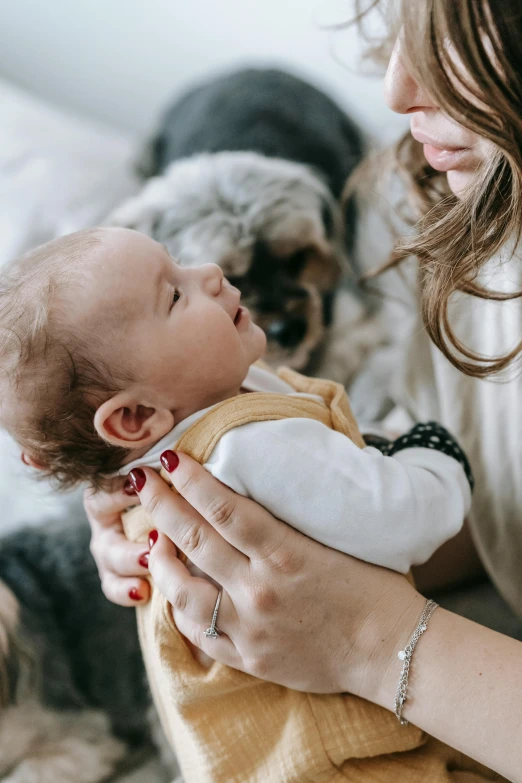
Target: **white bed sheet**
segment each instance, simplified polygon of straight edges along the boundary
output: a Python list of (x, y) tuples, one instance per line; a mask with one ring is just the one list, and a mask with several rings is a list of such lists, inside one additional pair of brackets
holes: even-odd
[[(50, 106), (7, 82), (0, 80), (0, 265), (5, 264), (31, 247), (60, 235), (101, 222), (114, 206), (137, 190), (138, 183), (133, 171), (132, 161), (137, 141), (124, 131), (105, 127)], [(51, 492), (48, 486), (34, 480), (20, 460), (19, 451), (5, 433), (0, 433), (0, 534), (22, 522), (37, 523), (50, 514), (62, 513), (70, 508), (70, 499)]]

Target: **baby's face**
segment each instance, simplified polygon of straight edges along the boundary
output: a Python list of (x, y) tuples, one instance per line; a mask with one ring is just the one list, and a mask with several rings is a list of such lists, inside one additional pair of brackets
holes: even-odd
[(84, 293), (74, 304), (80, 320), (91, 332), (87, 339), (98, 342), (109, 366), (113, 362), (130, 370), (146, 405), (167, 408), (182, 417), (238, 392), (251, 364), (263, 354), (266, 343), (264, 332), (252, 322), (248, 310), (240, 307), (240, 292), (225, 279), (220, 268), (212, 263), (189, 269), (179, 266), (163, 246), (145, 235), (126, 229), (106, 229), (106, 238), (92, 265)]

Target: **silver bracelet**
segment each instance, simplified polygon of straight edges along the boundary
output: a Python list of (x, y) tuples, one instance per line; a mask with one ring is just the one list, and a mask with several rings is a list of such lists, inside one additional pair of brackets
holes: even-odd
[(398, 656), (399, 660), (403, 661), (403, 665), (396, 693), (394, 711), (398, 720), (401, 725), (408, 725), (408, 721), (402, 718), (402, 711), (407, 698), (407, 692), (411, 659), (421, 636), (427, 629), (428, 623), (432, 615), (439, 605), (430, 599), (426, 601), (423, 612), (408, 644), (405, 649), (398, 652)]

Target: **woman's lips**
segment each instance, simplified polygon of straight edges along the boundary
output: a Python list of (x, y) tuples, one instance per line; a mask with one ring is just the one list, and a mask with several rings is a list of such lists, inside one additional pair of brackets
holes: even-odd
[(461, 168), (469, 151), (469, 148), (453, 149), (444, 149), (425, 143), (423, 147), (424, 156), (431, 167), (440, 172), (447, 172), (456, 169)]
[(470, 147), (459, 147), (431, 137), (416, 128), (412, 127), (411, 132), (414, 139), (423, 144), (424, 155), (428, 163), (435, 169), (439, 171), (444, 172), (461, 167), (465, 162), (465, 158), (469, 157)]

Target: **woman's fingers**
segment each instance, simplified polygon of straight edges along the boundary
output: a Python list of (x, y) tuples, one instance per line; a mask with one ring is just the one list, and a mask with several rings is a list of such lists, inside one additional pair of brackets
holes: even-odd
[(160, 535), (151, 550), (150, 559), (150, 567), (155, 585), (169, 602), (175, 623), (178, 629), (192, 644), (200, 649), (210, 657), (237, 669), (243, 669), (243, 661), (228, 634), (237, 626), (237, 614), (227, 593), (222, 590), (216, 624), (220, 636), (210, 638), (205, 635), (205, 630), (210, 627), (218, 594), (220, 588), (202, 578), (192, 576), (187, 568), (177, 557), (176, 548), (167, 536)]
[(103, 592), (110, 601), (121, 606), (127, 607), (136, 606), (147, 602), (150, 597), (150, 586), (147, 580), (136, 578), (122, 578), (113, 573), (106, 571), (103, 575), (101, 582)]
[(183, 498), (219, 533), (219, 537), (224, 539), (245, 555), (257, 559), (271, 553), (285, 537), (289, 528), (253, 502), (235, 493), (215, 478), (199, 464), (183, 453), (178, 453), (179, 463), (169, 477), (173, 485)]
[(203, 627), (199, 624), (195, 623), (183, 613), (173, 610), (174, 620), (178, 629), (194, 646), (199, 648), (211, 658), (218, 661), (223, 664), (239, 670), (244, 671), (244, 664), (242, 659), (236, 648), (231, 640), (223, 631), (218, 638), (209, 638), (205, 636)]
[[(149, 567), (155, 585), (172, 606), (175, 616), (184, 617), (186, 621), (194, 624), (203, 631), (210, 626), (219, 588), (211, 582), (203, 578), (191, 575), (186, 565), (178, 559), (175, 545), (166, 535), (160, 535), (150, 552)], [(218, 614), (218, 622), (228, 635), (232, 633), (237, 623), (237, 614), (227, 593), (223, 591)]]
[(128, 541), (123, 532), (121, 513), (128, 507), (140, 503), (137, 495), (128, 483), (126, 487), (121, 483), (113, 492), (86, 490), (84, 497), (84, 504), (92, 532), (90, 548), (98, 569), (104, 594), (111, 601), (122, 606), (134, 606), (148, 601), (150, 596), (150, 585), (144, 577), (148, 574), (148, 549), (146, 545)]
[[(167, 535), (174, 543), (198, 568), (224, 586), (231, 580), (236, 583), (246, 576), (249, 560), (232, 546), (182, 497), (173, 493), (166, 482), (152, 469), (136, 469), (132, 474), (138, 473), (139, 494), (142, 505), (151, 518), (153, 526)], [(222, 485), (216, 481), (217, 486)]]
[(149, 552), (147, 544), (131, 542), (127, 539), (124, 534), (116, 529), (110, 528), (101, 532), (91, 540), (91, 552), (101, 572), (107, 570), (121, 577), (142, 577), (148, 575), (148, 560)]
[(112, 492), (96, 491), (91, 488), (86, 489), (84, 495), (84, 507), (88, 518), (92, 528), (99, 527), (109, 527), (114, 526), (122, 528), (121, 515), (128, 507), (139, 505), (139, 500), (137, 494), (131, 490), (130, 482), (126, 481), (118, 486)]

